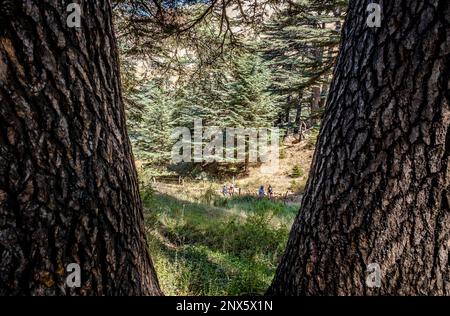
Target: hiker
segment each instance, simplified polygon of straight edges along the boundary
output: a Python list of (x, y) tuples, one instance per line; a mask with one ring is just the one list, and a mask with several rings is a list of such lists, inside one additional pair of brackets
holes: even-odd
[(271, 185), (268, 186), (268, 191), (269, 199), (272, 200), (273, 196), (273, 189)]
[(224, 184), (222, 189), (222, 193), (224, 197), (228, 195), (228, 189), (226, 184)]
[(261, 186), (259, 189), (258, 194), (259, 198), (264, 198), (265, 194), (264, 186)]
[(233, 196), (234, 194), (234, 186), (232, 183), (229, 188), (229, 192), (230, 196)]

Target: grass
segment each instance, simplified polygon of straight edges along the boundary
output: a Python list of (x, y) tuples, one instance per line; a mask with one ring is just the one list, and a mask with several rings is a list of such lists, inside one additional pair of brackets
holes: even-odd
[(287, 206), (280, 202), (274, 202), (266, 199), (260, 200), (254, 197), (246, 196), (224, 198), (218, 195), (212, 190), (207, 190), (204, 195), (196, 198), (188, 198), (180, 192), (179, 196), (158, 193), (148, 188), (141, 193), (146, 210), (145, 221), (152, 256), (162, 289), (166, 295), (238, 295), (251, 294), (262, 295), (269, 286), (287, 241), (289, 230), (298, 211), (297, 206)]

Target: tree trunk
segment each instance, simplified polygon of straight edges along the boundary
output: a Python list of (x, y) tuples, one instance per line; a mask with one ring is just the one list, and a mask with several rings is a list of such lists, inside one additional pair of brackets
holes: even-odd
[[(69, 28), (66, 22), (67, 14), (63, 1), (35, 0), (31, 1), (2, 1), (7, 8), (0, 13), (0, 207), (0, 295), (145, 295), (161, 293), (148, 251), (143, 222), (143, 211), (138, 189), (137, 175), (125, 126), (125, 118), (121, 92), (117, 49), (113, 31), (111, 7), (107, 0), (80, 1), (82, 10), (81, 28)], [(66, 268), (72, 262), (81, 266), (81, 287), (69, 288), (65, 283), (67, 276)]]
[(310, 113), (311, 111), (310, 118), (310, 125), (313, 126), (317, 124), (318, 120), (318, 112), (320, 104), (320, 95), (321, 91), (319, 86), (314, 86), (312, 89), (311, 102)]
[(304, 93), (300, 92), (298, 98), (296, 109), (295, 123), (294, 124), (295, 126), (294, 133), (297, 134), (301, 135), (301, 124), (302, 104), (303, 94)]
[[(411, 1), (383, 1), (381, 28), (369, 28), (366, 24), (366, 8), (369, 1), (350, 1), (341, 50), (334, 76), (308, 184), (300, 212), (293, 226), (288, 245), (268, 293), (294, 295), (379, 295), (450, 295), (449, 253), (450, 247), (450, 114), (449, 101), (450, 53), (449, 2), (444, 0), (415, 0)], [(382, 286), (378, 287), (371, 282), (374, 270), (367, 271), (370, 264), (379, 264)]]
[[(325, 106), (326, 101), (327, 97), (326, 97), (328, 93), (329, 85), (325, 83), (322, 86), (320, 97), (319, 105), (319, 109), (323, 109)], [(326, 78), (327, 80), (330, 78)]]
[(285, 110), (285, 122), (288, 126), (289, 128), (290, 122), (290, 115), (291, 107), (292, 97), (290, 94), (287, 98)]

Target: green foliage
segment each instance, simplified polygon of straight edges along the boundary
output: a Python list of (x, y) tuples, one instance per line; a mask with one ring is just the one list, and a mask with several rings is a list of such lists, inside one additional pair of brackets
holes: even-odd
[(129, 134), (134, 150), (136, 158), (154, 166), (160, 166), (168, 163), (170, 159), (171, 142), (170, 138), (171, 132), (171, 117), (173, 106), (173, 102), (168, 92), (163, 87), (160, 83), (154, 81), (138, 88), (130, 97), (134, 105), (128, 109), (128, 124)]
[[(178, 23), (204, 12), (203, 5), (185, 6), (171, 19), (158, 23), (148, 23), (138, 34), (153, 34), (151, 39), (133, 34), (120, 43), (124, 98), (127, 105), (128, 128), (135, 155), (143, 164), (139, 176), (143, 184), (148, 184), (152, 176), (166, 173), (170, 170), (182, 171), (199, 178), (212, 178), (219, 174), (220, 165), (196, 164), (170, 165), (171, 133), (173, 127), (187, 127), (192, 129), (194, 120), (201, 119), (204, 126), (231, 127), (268, 127), (277, 125), (288, 130), (293, 123), (284, 121), (296, 104), (304, 105), (313, 89), (329, 83), (340, 38), (338, 26), (342, 21), (347, 0), (327, 1), (297, 0), (291, 2), (270, 18), (262, 18), (263, 29), (254, 29), (253, 35), (239, 36), (242, 46), (236, 51), (225, 48), (231, 41), (231, 36), (221, 39), (225, 20), (214, 15), (221, 10), (211, 10), (211, 14), (188, 31), (171, 38)], [(263, 294), (271, 281), (288, 237), (288, 233), (299, 208), (278, 202), (247, 196), (228, 198), (222, 197), (211, 187), (193, 201), (156, 193), (149, 185), (144, 185), (141, 193), (145, 208), (145, 225), (150, 244), (150, 249), (162, 288), (167, 295), (222, 295)], [(299, 193), (304, 191), (307, 180), (301, 167), (296, 165), (292, 171), (293, 180), (289, 189)], [(151, 64), (150, 78), (137, 76), (135, 56)], [(129, 13), (127, 9), (116, 17), (124, 31), (137, 26), (126, 19)], [(302, 109), (300, 119), (305, 121), (322, 112), (320, 106), (316, 109)], [(318, 128), (313, 128), (308, 139), (308, 147), (313, 148), (317, 140)], [(226, 169), (237, 173), (242, 170), (241, 166), (227, 164)], [(137, 13), (141, 14), (147, 9), (138, 7)], [(257, 43), (250, 43), (250, 37), (259, 39)], [(321, 100), (326, 98), (327, 91), (322, 91)], [(239, 23), (239, 27), (247, 31), (245, 24)], [(139, 54), (150, 50), (153, 54)], [(315, 120), (310, 120), (310, 125), (316, 124)]]
[[(306, 122), (311, 115), (320, 115), (321, 109), (307, 110), (305, 106), (312, 89), (329, 82), (340, 38), (338, 26), (343, 20), (346, 0), (328, 2), (308, 0), (298, 0), (292, 2), (270, 17), (262, 20), (261, 26), (244, 36), (238, 36), (242, 45), (237, 49), (228, 49), (229, 41), (217, 37), (223, 32), (221, 19), (203, 19), (193, 29), (196, 45), (192, 44), (192, 37), (179, 34), (178, 38), (153, 35), (160, 40), (149, 48), (145, 39), (138, 36), (128, 38), (120, 42), (122, 70), (129, 132), (137, 159), (141, 160), (154, 176), (170, 171), (188, 173), (205, 171), (214, 176), (229, 173), (238, 174), (247, 168), (242, 163), (221, 165), (216, 163), (202, 164), (195, 163), (178, 166), (170, 166), (170, 150), (173, 143), (169, 136), (173, 127), (187, 127), (192, 129), (194, 120), (201, 119), (204, 126), (231, 127), (270, 127), (275, 125), (289, 129), (299, 126), (298, 118)], [(197, 15), (203, 11), (201, 5), (178, 7), (183, 16)], [(131, 12), (117, 10), (117, 23), (123, 28), (130, 27), (126, 19)], [(289, 120), (291, 108), (295, 108), (299, 104), (304, 104), (295, 124)], [(137, 76), (141, 66), (135, 59), (135, 55), (150, 67), (145, 75)], [(155, 60), (139, 53), (150, 49), (155, 49)], [(249, 27), (236, 20), (236, 25), (245, 29)], [(326, 88), (322, 93), (322, 102), (326, 97)], [(209, 51), (199, 55), (198, 49)], [(218, 48), (221, 53), (218, 59)], [(162, 31), (171, 33), (168, 29)]]
[[(186, 295), (213, 296), (222, 295), (263, 294), (271, 280), (270, 270), (265, 266), (266, 262), (262, 261), (243, 259), (218, 251), (213, 251), (206, 246), (187, 245), (179, 250), (169, 250), (159, 255), (155, 256), (154, 263), (156, 267), (160, 283), (166, 295)], [(155, 253), (158, 246), (152, 244), (152, 254)]]
[(338, 26), (342, 24), (347, 1), (343, 0), (336, 1), (328, 5), (312, 0), (297, 0), (279, 12), (266, 24), (265, 33), (266, 37), (262, 43), (265, 58), (272, 67), (275, 78), (274, 87), (279, 93), (295, 93), (318, 83), (329, 81), (324, 77), (332, 71), (340, 38), (340, 31)]
[(307, 148), (310, 149), (314, 149), (316, 145), (318, 138), (320, 130), (320, 127), (316, 127), (312, 129), (310, 134), (307, 139)]
[(290, 185), (290, 190), (299, 194), (302, 194), (305, 190), (307, 182), (307, 178), (303, 179), (299, 180), (301, 181), (292, 180), (291, 184)]
[(299, 165), (295, 165), (293, 168), (292, 173), (292, 178), (298, 178), (303, 176), (304, 175), (304, 171), (303, 170)]
[[(182, 85), (170, 88), (159, 80), (154, 80), (147, 84), (133, 90), (127, 98), (132, 101), (128, 109), (128, 123), (129, 133), (137, 159), (142, 160), (153, 174), (161, 173), (163, 169), (169, 167), (170, 161), (171, 148), (174, 142), (169, 136), (174, 127), (185, 127), (190, 128), (193, 135), (194, 120), (202, 120), (203, 126), (217, 126), (223, 129), (227, 127), (272, 127), (275, 114), (268, 89), (270, 82), (270, 74), (267, 68), (262, 62), (261, 58), (253, 54), (236, 54), (230, 56), (230, 60), (212, 66), (206, 71), (199, 74), (196, 79)], [(218, 173), (219, 165), (209, 166), (209, 170), (202, 164), (202, 170), (196, 170), (202, 172)], [(191, 172), (195, 172), (197, 164), (190, 164)], [(229, 163), (226, 168), (231, 171)], [(205, 143), (210, 142), (205, 138)]]
[(205, 192), (202, 196), (201, 199), (205, 204), (210, 205), (219, 197), (216, 191), (210, 186)]
[(261, 58), (254, 54), (237, 54), (228, 56), (228, 60), (216, 64), (200, 74), (196, 80), (185, 85), (178, 90), (175, 99), (175, 105), (174, 120), (178, 126), (193, 127), (194, 119), (202, 119), (203, 125), (223, 127), (259, 127), (272, 126), (274, 115), (271, 98), (268, 91), (270, 83), (270, 74), (267, 68), (262, 62)]
[(233, 78), (229, 85), (230, 89), (229, 120), (229, 126), (244, 127), (267, 127), (272, 126), (275, 114), (271, 98), (268, 91), (271, 76), (269, 71), (262, 62), (261, 58), (254, 54), (247, 53), (240, 56), (234, 61)]
[[(171, 196), (152, 193), (146, 195), (143, 191), (144, 198), (146, 227), (149, 234), (150, 248), (161, 285), (167, 295), (221, 295), (264, 294), (273, 277), (276, 267), (286, 243), (290, 227), (298, 210), (296, 206), (286, 206), (281, 203), (249, 197), (228, 198), (228, 203), (221, 207), (211, 206), (202, 202), (198, 203), (180, 200)], [(224, 198), (216, 197), (213, 205), (220, 205)]]
[[(271, 85), (271, 90), (274, 96), (275, 104), (283, 120), (287, 120), (283, 126), (291, 128), (292, 124), (285, 114), (300, 103), (304, 107), (310, 107), (311, 103), (310, 97), (314, 87), (320, 87), (324, 84), (329, 85), (339, 46), (340, 36), (340, 26), (343, 22), (345, 9), (347, 5), (347, 0), (341, 0), (328, 2), (309, 0), (298, 0), (291, 2), (276, 14), (265, 24), (263, 39), (260, 43), (264, 58), (272, 73), (273, 81)], [(323, 103), (329, 92), (325, 88), (322, 92)], [(308, 119), (303, 108), (300, 118), (304, 121)], [(308, 115), (316, 115), (320, 113), (308, 113)]]

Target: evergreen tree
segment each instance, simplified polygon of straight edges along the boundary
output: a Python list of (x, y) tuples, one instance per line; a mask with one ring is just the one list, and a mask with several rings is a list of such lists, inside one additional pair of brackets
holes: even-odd
[[(225, 127), (240, 128), (252, 127), (257, 128), (273, 126), (274, 116), (275, 116), (272, 98), (269, 91), (269, 87), (271, 79), (270, 72), (258, 55), (247, 53), (240, 53), (223, 60), (205, 70), (189, 82), (177, 89), (175, 100), (175, 108), (172, 115), (173, 123), (177, 126), (187, 127), (193, 129), (195, 120), (201, 119), (203, 126), (216, 126), (222, 129), (225, 141), (226, 135)], [(215, 163), (211, 171), (218, 172), (219, 164)], [(206, 139), (202, 145), (206, 145), (210, 140)], [(207, 165), (202, 164), (202, 169)], [(244, 163), (245, 167), (249, 164)], [(228, 163), (227, 168), (231, 167)], [(241, 164), (237, 163), (235, 167)]]
[(154, 81), (151, 82), (139, 88), (135, 95), (130, 97), (135, 106), (128, 109), (128, 114), (129, 118), (128, 125), (130, 138), (134, 147), (134, 152), (137, 158), (153, 166), (160, 167), (166, 165), (170, 160), (170, 153), (172, 142), (170, 138), (172, 127), (171, 115), (173, 107), (173, 103), (170, 93)]
[(264, 54), (267, 63), (272, 71), (273, 81), (271, 88), (276, 98), (276, 105), (280, 114), (279, 123), (290, 124), (290, 112), (294, 105), (297, 111), (296, 116), (296, 125), (305, 112), (302, 108), (303, 98), (313, 95), (306, 114), (311, 116), (311, 108), (317, 112), (324, 103), (323, 99), (327, 97), (327, 89), (337, 54), (340, 37), (340, 29), (347, 0), (332, 1), (332, 3), (313, 0), (298, 0), (291, 3), (277, 14), (267, 23), (262, 41)]
[(247, 53), (240, 56), (234, 61), (233, 74), (233, 81), (229, 83), (230, 91), (230, 96), (228, 122), (230, 126), (249, 127), (267, 127), (273, 125), (274, 114), (272, 100), (268, 90), (270, 83), (271, 75), (259, 56), (254, 54)]

